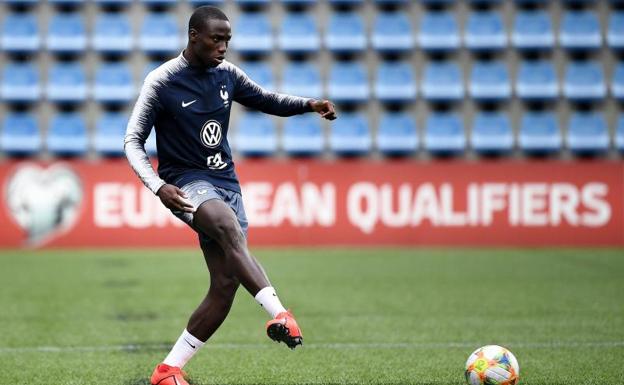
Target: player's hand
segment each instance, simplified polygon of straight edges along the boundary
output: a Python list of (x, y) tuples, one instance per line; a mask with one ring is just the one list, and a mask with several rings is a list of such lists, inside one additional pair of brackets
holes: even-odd
[(195, 211), (195, 209), (191, 203), (187, 198), (186, 194), (180, 189), (174, 185), (170, 184), (165, 184), (157, 191), (157, 195), (165, 206), (171, 210), (176, 211), (188, 212), (191, 213)]
[(320, 114), (322, 118), (329, 120), (333, 120), (337, 118), (336, 112), (333, 103), (327, 100), (311, 100), (309, 103), (313, 111), (314, 111)]

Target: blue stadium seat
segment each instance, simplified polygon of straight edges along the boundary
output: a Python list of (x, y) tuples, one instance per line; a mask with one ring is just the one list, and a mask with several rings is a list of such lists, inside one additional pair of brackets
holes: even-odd
[(620, 115), (617, 120), (616, 122), (615, 137), (615, 144), (616, 148), (620, 153), (624, 153), (624, 115)]
[(606, 95), (606, 86), (602, 69), (601, 63), (589, 61), (568, 62), (563, 87), (563, 92), (564, 96), (572, 100), (578, 100), (583, 101), (603, 99)]
[(471, 140), (472, 147), (477, 153), (484, 154), (496, 154), (509, 153), (513, 150), (514, 142), (514, 137), (510, 120), (507, 114), (500, 112), (480, 112), (475, 116), (472, 129)]
[(242, 13), (235, 22), (234, 29), (237, 32), (233, 34), (231, 45), (233, 49), (244, 54), (263, 53), (271, 51), (274, 46), (271, 25), (265, 13), (253, 12), (255, 13)]
[(211, 5), (219, 5), (223, 4), (225, 0), (189, 0), (189, 2), (192, 6)]
[(92, 46), (96, 51), (105, 52), (129, 52), (133, 47), (134, 42), (133, 37), (132, 30), (128, 16), (124, 13), (101, 13), (97, 16), (92, 37)]
[(516, 86), (516, 94), (521, 98), (527, 100), (549, 100), (557, 98), (559, 94), (559, 85), (554, 65), (551, 61), (545, 60), (538, 60), (536, 61), (525, 61), (521, 62), (517, 75)]
[(49, 20), (48, 31), (46, 38), (46, 45), (49, 50), (56, 52), (80, 52), (85, 50), (87, 46), (87, 38), (84, 21), (82, 13), (74, 12), (70, 13), (60, 13), (56, 14)]
[(417, 89), (414, 71), (411, 65), (405, 62), (383, 62), (377, 66), (377, 72), (374, 86), (376, 97), (383, 102), (404, 102), (413, 101), (416, 97), (417, 93)]
[(71, 6), (80, 5), (84, 3), (86, 1), (84, 0), (48, 0), (49, 3), (61, 5), (67, 5)]
[(235, 136), (236, 149), (242, 154), (248, 156), (269, 156), (277, 153), (277, 135), (275, 123), (271, 117), (265, 114), (254, 112), (248, 112), (239, 119)]
[(39, 50), (41, 46), (41, 39), (39, 35), (39, 29), (36, 15), (32, 13), (11, 13), (6, 15), (3, 21), (0, 36), (0, 48), (5, 51), (10, 52), (31, 52)]
[(471, 12), (468, 17), (466, 28), (464, 34), (464, 39), (466, 47), (473, 50), (497, 50), (504, 49), (507, 44), (507, 37), (504, 24), (500, 13), (495, 11), (479, 11), (477, 12)]
[(609, 20), (608, 28), (606, 37), (608, 45), (610, 48), (619, 50), (624, 49), (624, 11), (612, 11)]
[(248, 76), (251, 79), (263, 88), (267, 90), (273, 91), (277, 89), (275, 80), (272, 69), (267, 62), (261, 61), (256, 61), (252, 62), (246, 62), (240, 63), (240, 67)]
[(62, 103), (82, 102), (86, 100), (88, 96), (88, 90), (85, 72), (81, 64), (77, 62), (63, 62), (55, 64), (49, 68), (48, 75), (48, 80), (46, 88), (46, 93), (47, 97), (50, 101)]
[(329, 145), (331, 150), (338, 155), (345, 156), (367, 155), (372, 149), (372, 141), (370, 129), (367, 117), (361, 113), (346, 112), (341, 114), (340, 118), (331, 124), (331, 132), (329, 138)]
[(420, 21), (420, 27), (418, 35), (418, 41), (422, 49), (432, 51), (454, 50), (460, 48), (460, 35), (456, 18), (453, 13), (442, 11), (425, 12)]
[(93, 97), (96, 101), (104, 103), (124, 103), (133, 100), (135, 96), (135, 86), (130, 68), (127, 63), (123, 62), (117, 63), (102, 63), (95, 73), (95, 80), (93, 86)]
[(110, 5), (124, 5), (129, 4), (134, 0), (94, 0), (95, 3), (100, 4), (105, 6)]
[(428, 100), (437, 101), (458, 100), (464, 97), (464, 89), (462, 75), (459, 67), (456, 62), (444, 61), (442, 62), (431, 62), (425, 68), (421, 86), (421, 92), (424, 98)]
[(408, 0), (376, 0), (374, 1), (376, 4), (385, 5), (399, 5), (406, 4), (410, 1)]
[(38, 3), (41, 0), (4, 0), (4, 2), (10, 5), (30, 5)]
[(235, 0), (235, 2), (241, 5), (262, 5), (269, 4), (270, 2), (270, 0)]
[(455, 0), (420, 0), (420, 2), (426, 5), (440, 5), (451, 4), (455, 2)]
[(281, 0), (281, 3), (288, 5), (305, 5), (312, 4), (316, 3), (317, 0)]
[(614, 97), (619, 100), (624, 100), (624, 61), (619, 61), (621, 62), (616, 63), (614, 70), (612, 81), (610, 85), (611, 87), (611, 92)]
[(323, 152), (325, 141), (320, 121), (318, 117), (311, 114), (297, 115), (285, 120), (282, 138), (283, 149), (290, 155), (301, 156), (317, 155)]
[(296, 53), (318, 51), (321, 45), (320, 40), (320, 35), (314, 19), (312, 15), (308, 13), (298, 13), (287, 14), (283, 19), (281, 25), (280, 33), (278, 37), (278, 42), (279, 46), (283, 51)]
[(412, 26), (410, 20), (405, 12), (379, 12), (376, 16), (371, 37), (371, 44), (374, 49), (381, 52), (394, 52), (409, 51), (413, 49), (415, 44)]
[(602, 114), (594, 112), (576, 112), (571, 115), (567, 132), (567, 143), (570, 150), (575, 153), (580, 155), (587, 154), (596, 154), (608, 151), (610, 143), (610, 139), (606, 122)]
[(93, 138), (93, 145), (95, 150), (100, 154), (107, 156), (119, 156), (124, 154), (124, 138), (128, 121), (128, 117), (126, 114), (118, 112), (105, 112), (98, 120), (95, 127), (95, 132)]
[(84, 155), (88, 149), (89, 143), (86, 124), (82, 116), (78, 113), (71, 112), (69, 113), (60, 113), (52, 118), (46, 137), (47, 148), (51, 153), (62, 156), (79, 155)]
[(475, 62), (472, 67), (471, 76), (468, 89), (471, 97), (480, 100), (499, 100), (511, 98), (511, 84), (508, 71), (504, 62), (500, 61), (486, 61), (484, 62)]
[(153, 6), (172, 5), (178, 2), (175, 0), (139, 0), (143, 3), (149, 6)]
[(284, 68), (281, 91), (287, 94), (296, 95), (320, 99), (323, 95), (323, 86), (319, 70), (312, 64), (308, 62), (294, 62), (289, 64)]
[(181, 47), (180, 30), (173, 14), (165, 13), (149, 13), (144, 16), (138, 41), (139, 48), (145, 52), (157, 54), (170, 54), (178, 51)]
[(527, 112), (522, 116), (519, 135), (519, 146), (525, 152), (531, 154), (545, 154), (557, 152), (562, 148), (562, 138), (557, 119), (553, 113), (549, 112)]
[(29, 102), (38, 100), (41, 96), (41, 89), (39, 73), (38, 69), (31, 62), (21, 63), (16, 62), (14, 63), (9, 63), (2, 69), (2, 76), (0, 80), (0, 95), (3, 101), (14, 102)]
[(549, 14), (545, 11), (541, 10), (524, 10), (518, 12), (515, 17), (511, 38), (512, 44), (519, 49), (551, 49), (555, 44), (555, 35), (553, 29), (552, 21)]
[(408, 113), (386, 113), (382, 115), (377, 129), (376, 140), (377, 146), (380, 152), (389, 156), (399, 156), (412, 154), (416, 152), (419, 144), (419, 140), (415, 120)]
[(361, 51), (367, 48), (367, 39), (363, 20), (361, 16), (354, 12), (334, 12), (330, 18), (325, 35), (325, 44), (328, 49), (335, 52), (348, 52)]
[(18, 112), (8, 113), (4, 118), (2, 124), (2, 129), (0, 132), (0, 151), (12, 155), (33, 155), (40, 151), (42, 147), (42, 141), (37, 122), (34, 115), (30, 113)]
[(559, 38), (561, 45), (565, 48), (574, 50), (599, 49), (602, 43), (602, 39), (599, 22), (596, 13), (589, 11), (564, 11), (562, 17)]
[(330, 71), (328, 86), (327, 91), (329, 98), (337, 102), (365, 102), (369, 99), (370, 91), (366, 71), (363, 65), (357, 62), (343, 62), (337, 61), (333, 66)]
[(461, 153), (466, 149), (467, 142), (464, 127), (461, 119), (455, 113), (437, 112), (433, 112), (428, 117), (426, 121), (425, 127), (424, 146), (427, 151), (433, 154), (440, 155), (449, 155)]
[(330, 5), (331, 4), (340, 5), (356, 5), (363, 4), (364, 2), (364, 0), (329, 0)]

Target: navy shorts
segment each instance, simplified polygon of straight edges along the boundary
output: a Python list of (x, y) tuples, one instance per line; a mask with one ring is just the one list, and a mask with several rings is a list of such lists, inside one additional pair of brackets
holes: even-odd
[[(186, 195), (188, 200), (193, 204), (196, 211), (203, 202), (213, 199), (219, 199), (226, 203), (234, 212), (245, 237), (247, 237), (248, 223), (244, 208), (241, 194), (237, 192), (221, 188), (203, 180), (196, 180), (185, 185), (181, 188)], [(200, 242), (204, 243), (212, 241), (210, 237), (194, 226), (193, 221), (193, 213), (176, 211), (172, 211), (174, 215), (186, 223), (198, 233)]]

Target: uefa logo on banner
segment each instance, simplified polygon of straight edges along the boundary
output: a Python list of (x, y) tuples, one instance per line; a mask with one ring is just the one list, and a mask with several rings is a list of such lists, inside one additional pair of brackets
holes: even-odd
[(26, 234), (26, 243), (31, 246), (39, 246), (59, 235), (67, 232), (74, 226), (78, 218), (83, 197), (83, 188), (79, 176), (69, 167), (60, 163), (51, 165), (47, 167), (32, 163), (25, 163), (19, 165), (15, 171), (7, 180), (5, 187), (5, 201), (9, 212), (13, 219)]

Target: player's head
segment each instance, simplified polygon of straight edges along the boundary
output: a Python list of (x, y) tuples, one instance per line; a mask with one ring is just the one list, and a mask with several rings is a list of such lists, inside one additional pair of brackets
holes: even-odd
[(221, 63), (225, 56), (231, 36), (231, 29), (229, 20), (225, 14), (218, 8), (210, 6), (201, 6), (194, 11), (189, 20), (188, 39), (187, 49), (191, 50), (191, 54), (202, 66), (213, 67)]

